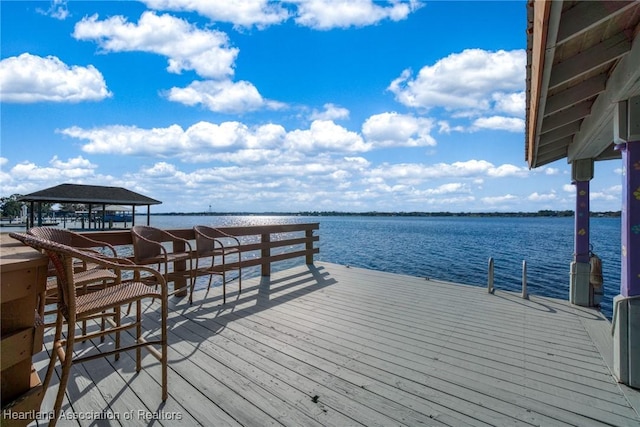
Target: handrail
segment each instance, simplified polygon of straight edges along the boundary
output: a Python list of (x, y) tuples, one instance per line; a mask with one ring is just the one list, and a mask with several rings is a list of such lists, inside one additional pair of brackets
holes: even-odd
[[(302, 223), (300, 224), (283, 224), (252, 226), (228, 227), (216, 227), (223, 232), (238, 237), (245, 237), (256, 236), (258, 240), (243, 243), (241, 238), (240, 248), (243, 253), (260, 251), (260, 256), (244, 259), (235, 263), (229, 263), (229, 267), (248, 267), (261, 265), (261, 276), (271, 276), (271, 263), (304, 256), (307, 264), (313, 264), (313, 255), (319, 253), (319, 248), (314, 247), (314, 243), (319, 241), (319, 236), (314, 234), (314, 230), (319, 230), (319, 223)], [(89, 231), (81, 234), (90, 235), (92, 239), (103, 241), (116, 246), (133, 245), (130, 230), (110, 230), (108, 231)], [(181, 229), (167, 229), (170, 233), (187, 240), (195, 240), (195, 233), (192, 227)], [(306, 248), (287, 251), (272, 255), (272, 249), (290, 246), (298, 246), (304, 244)], [(304, 231), (304, 236), (286, 236), (290, 233), (300, 233)]]

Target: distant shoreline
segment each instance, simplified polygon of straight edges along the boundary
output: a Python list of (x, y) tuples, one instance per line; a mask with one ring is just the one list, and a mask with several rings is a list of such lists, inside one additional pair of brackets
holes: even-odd
[[(378, 212), (374, 211), (370, 212), (355, 212), (321, 211), (285, 212), (199, 212), (182, 213), (180, 212), (160, 213), (151, 213), (152, 216), (317, 216), (321, 217), (332, 216), (398, 217), (574, 217), (574, 211), (570, 210), (558, 211), (546, 210), (542, 210), (537, 212)], [(621, 217), (621, 211), (608, 211), (606, 212), (591, 212), (590, 217)]]

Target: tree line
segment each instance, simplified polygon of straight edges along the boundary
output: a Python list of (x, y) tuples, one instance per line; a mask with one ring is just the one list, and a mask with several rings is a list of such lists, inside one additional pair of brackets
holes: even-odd
[[(213, 216), (236, 215), (254, 215), (258, 214), (280, 216), (378, 216), (429, 217), (574, 217), (574, 210), (540, 210), (536, 212), (449, 212), (445, 211), (439, 212), (380, 212), (376, 211), (362, 212), (322, 211), (278, 212), (263, 212), (259, 213), (253, 212), (220, 212), (164, 213), (154, 215), (194, 215)], [(8, 197), (0, 197), (0, 215), (4, 218), (12, 220), (20, 217), (22, 206), (27, 203), (18, 200), (22, 195), (14, 194)], [(64, 203), (59, 205), (58, 213), (72, 213), (79, 210), (85, 210), (85, 206), (81, 204)], [(620, 217), (621, 211), (608, 211), (606, 212), (591, 212), (591, 216), (606, 217)], [(53, 212), (53, 203), (42, 203), (42, 214), (47, 215)]]
[[(20, 217), (22, 208), (26, 203), (18, 200), (22, 195), (18, 194), (14, 194), (7, 197), (0, 197), (0, 216), (4, 219), (12, 220)], [(81, 204), (63, 203), (65, 204), (57, 204), (61, 208), (55, 212), (62, 213), (67, 212), (72, 213), (78, 210), (84, 210), (85, 206)], [(54, 203), (42, 203), (41, 207), (43, 215), (47, 216), (53, 212)]]

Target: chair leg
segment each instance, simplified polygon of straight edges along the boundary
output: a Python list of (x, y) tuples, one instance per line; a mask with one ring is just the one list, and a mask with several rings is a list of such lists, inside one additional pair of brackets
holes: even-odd
[[(67, 329), (67, 340), (64, 352), (64, 360), (62, 364), (62, 371), (53, 412), (53, 417), (49, 423), (49, 427), (54, 427), (60, 415), (62, 404), (66, 390), (66, 386), (71, 372), (73, 353), (73, 348), (75, 340), (75, 321), (73, 324), (69, 323)], [(56, 351), (56, 345), (54, 345), (54, 351)]]
[[(82, 335), (86, 335), (86, 322), (84, 319), (82, 322)], [(82, 341), (83, 343), (87, 341), (83, 339)]]
[(57, 313), (54, 338), (51, 353), (50, 360), (47, 371), (44, 379), (43, 388), (45, 391), (48, 387), (54, 371), (57, 358), (57, 351), (56, 347), (61, 338), (62, 332), (62, 327), (64, 322), (63, 317), (61, 313)]
[[(115, 321), (116, 327), (120, 327), (121, 325), (121, 307), (119, 306), (114, 308), (115, 316)], [(121, 337), (120, 332), (119, 330), (115, 332), (115, 347), (116, 349), (120, 349), (121, 345)], [(115, 360), (118, 361), (120, 357), (120, 353), (118, 352), (119, 353), (115, 353)]]
[(161, 305), (161, 326), (162, 330), (161, 334), (162, 348), (162, 359), (161, 363), (162, 375), (162, 401), (165, 402), (168, 397), (168, 336), (167, 325), (168, 309), (165, 300)]
[[(142, 330), (141, 325), (141, 301), (137, 299), (136, 304), (136, 343), (141, 343)], [(137, 346), (136, 351), (136, 372), (139, 372), (141, 369), (141, 348)], [(164, 330), (164, 325), (163, 328)]]
[[(189, 300), (189, 304), (193, 304), (193, 293), (194, 293), (197, 276), (196, 271), (198, 270), (199, 266), (199, 261), (200, 260), (196, 259), (196, 263), (195, 270), (192, 269), (190, 275), (190, 281), (191, 279), (190, 285)], [(191, 262), (191, 266), (193, 265)]]
[(226, 283), (225, 278), (223, 273), (222, 279), (223, 293), (223, 305), (227, 304), (226, 303)]

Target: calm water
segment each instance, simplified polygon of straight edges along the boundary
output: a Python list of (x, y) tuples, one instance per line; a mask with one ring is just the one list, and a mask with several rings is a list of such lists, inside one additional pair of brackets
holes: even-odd
[[(522, 261), (526, 259), (528, 290), (532, 294), (568, 299), (570, 266), (573, 250), (573, 218), (465, 218), (453, 217), (439, 218), (373, 217), (199, 216), (151, 216), (151, 225), (161, 228), (184, 228), (199, 224), (217, 226), (261, 225), (267, 224), (320, 222), (320, 253), (315, 259), (328, 262), (486, 287), (488, 257), (494, 257), (496, 289), (521, 290)], [(591, 223), (591, 239), (594, 252), (602, 258), (605, 290), (605, 297), (602, 304), (602, 312), (611, 319), (612, 298), (620, 292), (620, 218), (592, 218)], [(283, 262), (279, 268), (289, 268), (292, 263)], [(137, 223), (145, 223), (146, 218), (137, 219)], [(248, 274), (258, 274), (256, 270)]]

